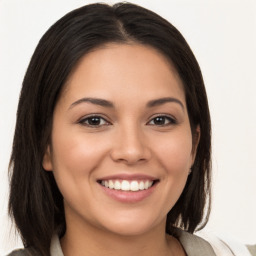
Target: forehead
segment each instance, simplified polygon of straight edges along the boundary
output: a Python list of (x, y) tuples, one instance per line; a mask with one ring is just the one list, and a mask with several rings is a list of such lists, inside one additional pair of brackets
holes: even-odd
[(129, 44), (123, 44), (111, 43), (97, 48), (83, 56), (73, 71), (68, 80), (62, 94), (63, 97), (77, 97), (78, 95), (87, 94), (86, 96), (94, 96), (106, 98), (111, 98), (120, 90), (128, 96), (139, 92), (144, 92), (140, 95), (141, 99), (152, 97), (152, 93), (156, 98), (165, 96), (165, 94), (178, 94), (184, 99), (183, 85), (180, 78), (172, 64), (164, 55), (152, 47), (133, 43)]

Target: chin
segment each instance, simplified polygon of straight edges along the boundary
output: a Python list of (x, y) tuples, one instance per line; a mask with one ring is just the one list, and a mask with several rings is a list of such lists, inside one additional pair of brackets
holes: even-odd
[(151, 228), (147, 227), (149, 226), (144, 226), (138, 225), (140, 226), (134, 224), (133, 226), (129, 225), (130, 226), (122, 225), (117, 225), (114, 227), (108, 228), (107, 231), (120, 236), (127, 236), (125, 237), (138, 236), (143, 235), (150, 232)]
[(108, 223), (105, 223), (104, 228), (106, 231), (123, 236), (138, 236), (143, 235), (157, 229), (157, 227), (161, 227), (165, 228), (166, 219), (162, 220), (163, 221), (156, 220), (152, 218), (148, 218), (144, 216), (142, 217), (133, 217), (128, 215), (127, 218), (123, 217), (122, 218), (114, 219), (111, 221), (108, 217)]

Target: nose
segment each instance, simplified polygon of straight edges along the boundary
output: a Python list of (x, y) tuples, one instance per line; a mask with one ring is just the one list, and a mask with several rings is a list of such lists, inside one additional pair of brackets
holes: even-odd
[(124, 128), (120, 128), (117, 133), (115, 139), (116, 140), (112, 143), (113, 147), (111, 153), (111, 157), (114, 161), (118, 162), (122, 162), (128, 165), (132, 165), (136, 164), (140, 162), (144, 162), (148, 161), (151, 157), (151, 151), (148, 145), (147, 146), (147, 141), (145, 136), (141, 130), (137, 127), (126, 127)]

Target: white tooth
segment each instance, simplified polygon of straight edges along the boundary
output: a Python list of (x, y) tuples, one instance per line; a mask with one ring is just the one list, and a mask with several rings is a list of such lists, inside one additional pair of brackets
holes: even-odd
[(130, 185), (128, 181), (127, 180), (123, 180), (121, 184), (121, 190), (128, 191), (130, 190)]
[(110, 189), (113, 189), (114, 187), (114, 182), (111, 180), (109, 180), (109, 184), (108, 184)]
[(139, 189), (139, 185), (137, 181), (132, 181), (130, 185), (130, 190), (133, 191), (138, 191)]
[(118, 180), (116, 182), (115, 180), (114, 186), (115, 191), (116, 190), (120, 190), (121, 188), (121, 184)]
[(143, 180), (142, 182), (141, 180), (139, 184), (139, 189), (142, 190), (144, 190), (145, 189), (144, 184)]
[(147, 189), (151, 187), (153, 183), (153, 181), (138, 181), (134, 180), (130, 182), (126, 180), (124, 180), (121, 182), (118, 180), (102, 180), (101, 183), (101, 185), (111, 189), (127, 191), (134, 191), (143, 190)]

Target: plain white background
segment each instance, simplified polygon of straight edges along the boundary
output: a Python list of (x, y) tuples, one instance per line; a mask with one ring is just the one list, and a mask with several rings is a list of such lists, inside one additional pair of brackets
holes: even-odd
[[(206, 231), (235, 238), (244, 243), (256, 243), (256, 169), (255, 165), (256, 125), (256, 12), (256, 2), (252, 0), (186, 0), (130, 0), (154, 11), (167, 19), (180, 30), (188, 42), (197, 58), (202, 70), (208, 95), (213, 127), (213, 196), (212, 213)], [(15, 247), (21, 246), (20, 238), (16, 238), (7, 214), (8, 186), (7, 172), (15, 123), (15, 116), (22, 80), (31, 56), (41, 36), (54, 22), (72, 9), (96, 1), (38, 0), (0, 0), (0, 182), (0, 255), (4, 255)], [(103, 2), (114, 3), (118, 1), (101, 1)]]

